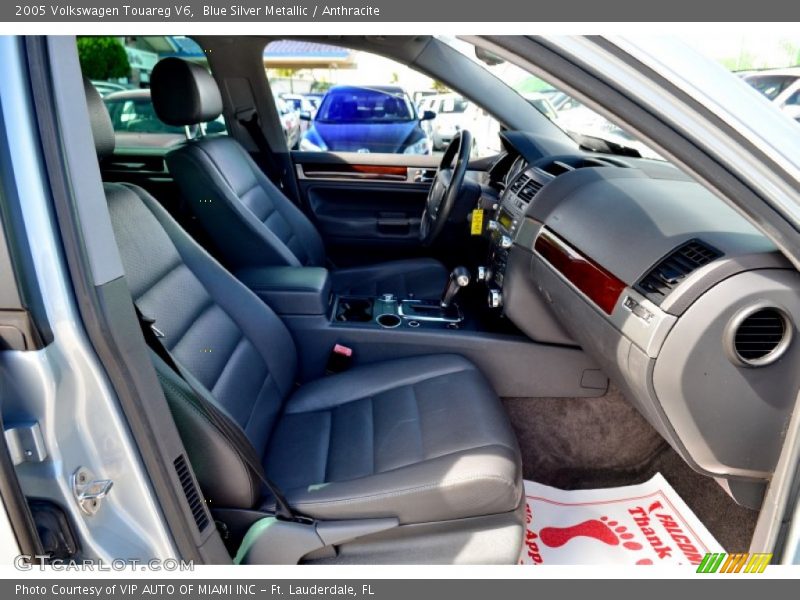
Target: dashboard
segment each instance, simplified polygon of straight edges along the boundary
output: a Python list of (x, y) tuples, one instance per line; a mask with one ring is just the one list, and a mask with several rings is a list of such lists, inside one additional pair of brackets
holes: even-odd
[(800, 382), (800, 349), (793, 339), (800, 313), (800, 275), (767, 238), (728, 205), (669, 164), (658, 161), (588, 154), (542, 157), (522, 132), (507, 132), (502, 135), (507, 154), (492, 174), (502, 191), (488, 226), (491, 251), (486, 279), (490, 305), (502, 308), (505, 315), (535, 342), (579, 346), (592, 356), (651, 424), (695, 470), (715, 478), (742, 504), (757, 505), (777, 459), (783, 434)]

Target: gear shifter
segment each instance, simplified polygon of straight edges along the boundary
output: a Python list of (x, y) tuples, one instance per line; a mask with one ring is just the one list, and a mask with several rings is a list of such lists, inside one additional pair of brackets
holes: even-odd
[(459, 266), (454, 268), (449, 277), (448, 282), (443, 292), (442, 297), (440, 302), (440, 306), (445, 309), (449, 308), (458, 292), (461, 288), (466, 287), (470, 282), (470, 274), (467, 267)]

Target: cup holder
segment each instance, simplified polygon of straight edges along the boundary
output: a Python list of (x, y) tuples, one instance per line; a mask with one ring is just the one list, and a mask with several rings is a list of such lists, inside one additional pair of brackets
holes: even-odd
[(373, 316), (372, 311), (372, 300), (361, 298), (340, 298), (336, 316), (336, 320), (342, 322), (367, 322), (371, 321)]
[(387, 328), (394, 328), (398, 327), (401, 323), (401, 319), (398, 315), (387, 313), (379, 315), (376, 319), (377, 323), (382, 327)]

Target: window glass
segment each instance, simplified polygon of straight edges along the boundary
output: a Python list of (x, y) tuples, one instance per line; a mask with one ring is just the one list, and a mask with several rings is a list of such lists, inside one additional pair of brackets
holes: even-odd
[(745, 77), (745, 81), (762, 94), (769, 100), (773, 100), (791, 85), (799, 78), (797, 77), (770, 75), (749, 75)]
[(416, 114), (405, 91), (400, 88), (385, 87), (381, 88), (353, 87), (346, 86), (333, 89), (328, 92), (321, 103), (317, 117), (317, 121), (323, 123), (402, 123), (416, 120)]
[[(492, 74), (501, 82), (524, 98), (541, 113), (572, 137), (582, 142), (587, 138), (595, 138), (630, 148), (646, 158), (661, 159), (659, 155), (624, 129), (611, 122), (573, 97), (555, 87), (548, 82), (513, 64), (501, 60), (485, 62), (477, 57), (474, 45), (459, 39), (440, 35), (439, 39), (461, 53)], [(490, 147), (499, 147), (499, 142), (491, 138), (497, 138), (497, 129), (488, 124), (481, 122), (473, 126), (478, 132), (479, 142), (488, 153)]]
[(149, 94), (140, 98), (130, 99), (127, 91), (106, 96), (105, 102), (111, 116), (112, 123), (115, 131), (142, 133), (185, 133), (182, 127), (168, 125), (160, 121), (156, 115)]
[(435, 80), (392, 60), (369, 53), (337, 46), (290, 40), (278, 40), (270, 43), (264, 50), (264, 64), (274, 97), (290, 104), (300, 123), (296, 128), (282, 125), (289, 147), (307, 151), (329, 151), (370, 153), (441, 154), (460, 130), (468, 129), (474, 136), (473, 156), (487, 156), (500, 152), (499, 123), (489, 114)]
[[(177, 56), (207, 66), (205, 55), (201, 48), (191, 39), (183, 36), (82, 36), (77, 39), (79, 57), (83, 71), (103, 98), (110, 113), (115, 131), (119, 134), (138, 134), (134, 136), (125, 136), (121, 143), (127, 147), (149, 146), (147, 134), (173, 135), (176, 143), (180, 143), (186, 136), (185, 128), (166, 124), (159, 120), (153, 107), (149, 88), (151, 71), (158, 61), (167, 56)], [(218, 134), (227, 132), (224, 119), (221, 115), (215, 120), (199, 125), (199, 130), (193, 133)]]

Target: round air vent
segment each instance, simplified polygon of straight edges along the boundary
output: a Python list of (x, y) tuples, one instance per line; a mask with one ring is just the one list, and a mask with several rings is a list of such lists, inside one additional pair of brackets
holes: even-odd
[(744, 310), (737, 314), (732, 320), (728, 328), (726, 345), (732, 360), (740, 366), (759, 367), (771, 364), (778, 360), (785, 352), (791, 341), (793, 329), (792, 323), (784, 310), (773, 306), (765, 305), (757, 305)]

